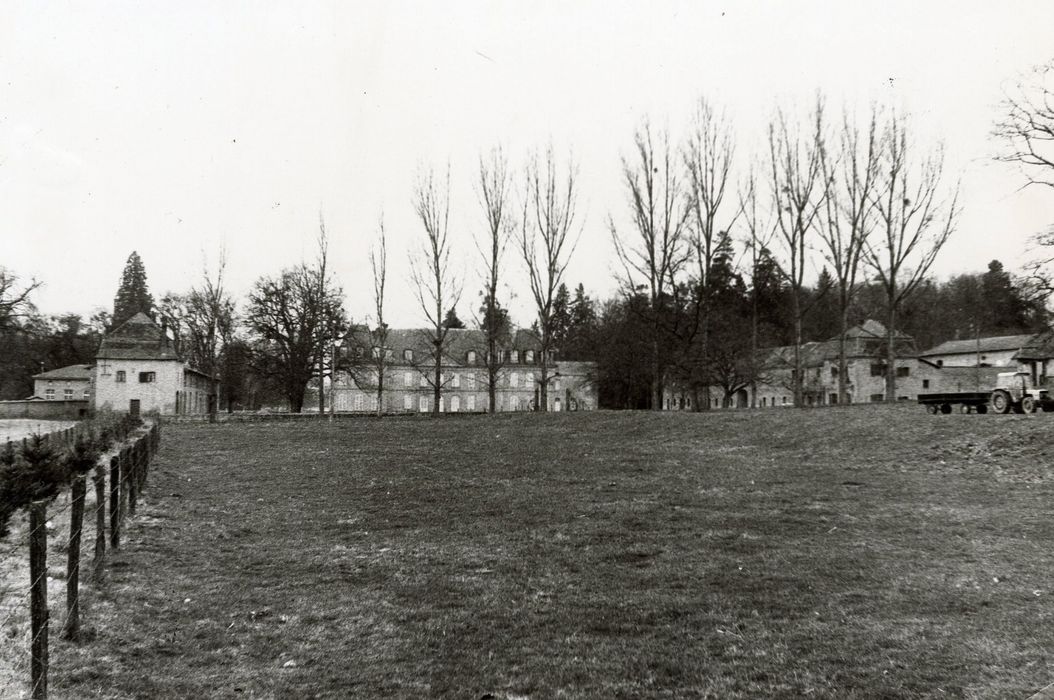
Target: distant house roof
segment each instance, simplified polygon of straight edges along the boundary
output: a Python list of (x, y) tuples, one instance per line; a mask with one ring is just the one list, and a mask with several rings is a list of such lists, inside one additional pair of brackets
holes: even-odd
[(93, 365), (81, 364), (77, 364), (51, 370), (33, 375), (32, 379), (57, 380), (77, 380), (90, 381)]
[(172, 341), (158, 324), (144, 313), (140, 312), (107, 334), (101, 342), (97, 354), (97, 360), (112, 359), (181, 360)]
[[(433, 331), (426, 329), (388, 329), (385, 344), (396, 357), (396, 361), (401, 360), (404, 350), (413, 350), (416, 361), (431, 356), (433, 349), (431, 341)], [(481, 355), (486, 351), (487, 344), (484, 331), (479, 329), (449, 329), (446, 334), (444, 346), (444, 356), (455, 362), (465, 362), (469, 351), (475, 351)], [(531, 330), (521, 329), (514, 332), (510, 343), (502, 346), (503, 349), (529, 350), (537, 350), (541, 347), (538, 337)], [(346, 337), (348, 345), (368, 349), (373, 341), (366, 326), (353, 326)]]
[[(887, 336), (886, 327), (877, 321), (870, 320), (846, 330), (846, 357), (851, 358), (884, 356)], [(800, 347), (800, 355), (804, 367), (823, 365), (825, 361), (838, 359), (839, 353), (839, 336), (824, 341), (815, 341), (803, 343)], [(794, 367), (794, 345), (766, 349), (762, 363), (770, 367)], [(895, 342), (898, 346), (898, 354), (902, 357), (915, 357), (913, 339), (903, 332), (895, 331)]]
[(1046, 331), (1032, 336), (1028, 342), (1018, 350), (1013, 359), (1022, 360), (1041, 360), (1054, 358), (1054, 331)]
[(1011, 351), (1017, 351), (1029, 345), (1034, 335), (1012, 335), (947, 341), (935, 347), (920, 353), (919, 357), (928, 358), (943, 355), (956, 355), (990, 352)]

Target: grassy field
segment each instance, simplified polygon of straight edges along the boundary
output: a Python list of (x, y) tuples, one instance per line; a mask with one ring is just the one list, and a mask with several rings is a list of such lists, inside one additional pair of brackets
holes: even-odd
[(128, 543), (112, 561), (107, 580), (84, 614), (95, 640), (79, 647), (57, 642), (52, 651), (52, 691), (57, 697), (756, 698), (1024, 698), (1054, 680), (1054, 446), (1054, 416), (929, 416), (916, 406), (860, 409), (652, 415), (624, 413), (477, 416), (284, 424), (174, 425), (167, 427), (141, 514), (129, 525)]

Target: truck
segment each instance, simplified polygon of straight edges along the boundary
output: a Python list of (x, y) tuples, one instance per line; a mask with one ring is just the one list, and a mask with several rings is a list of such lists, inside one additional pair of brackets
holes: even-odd
[(958, 405), (963, 412), (975, 411), (981, 414), (987, 413), (990, 407), (994, 413), (1032, 413), (1041, 408), (1045, 411), (1054, 410), (1054, 402), (1046, 388), (1039, 388), (1034, 385), (1028, 372), (1019, 371), (998, 373), (995, 387), (987, 391), (919, 394), (917, 401), (932, 414), (940, 413), (945, 414), (951, 413), (954, 406)]

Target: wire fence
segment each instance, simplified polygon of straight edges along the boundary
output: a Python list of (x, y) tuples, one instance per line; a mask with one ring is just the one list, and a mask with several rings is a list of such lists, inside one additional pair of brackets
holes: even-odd
[[(82, 642), (81, 625), (83, 595), (102, 584), (103, 565), (108, 551), (118, 547), (125, 519), (134, 514), (146, 483), (149, 465), (160, 445), (161, 425), (156, 419), (152, 424), (115, 436), (115, 442), (104, 451), (91, 453), (91, 464), (72, 474), (67, 484), (54, 495), (29, 502), (7, 519), (7, 534), (0, 538), (0, 698), (48, 698), (49, 643), (54, 633), (74, 643)], [(92, 425), (47, 436), (56, 459), (72, 460), (79, 442), (92, 434)]]

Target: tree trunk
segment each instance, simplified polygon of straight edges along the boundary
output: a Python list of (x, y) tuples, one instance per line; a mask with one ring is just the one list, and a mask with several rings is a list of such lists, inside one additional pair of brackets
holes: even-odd
[[(662, 386), (661, 377), (660, 348), (657, 331), (652, 340), (652, 359), (651, 406), (651, 410), (659, 411), (663, 410), (662, 401)], [(654, 330), (658, 330), (657, 326)]]
[(800, 301), (795, 294), (794, 301), (795, 331), (794, 360), (794, 375), (792, 379), (793, 399), (795, 408), (804, 406), (803, 393), (803, 366), (801, 354), (802, 338), (803, 330), (802, 315), (800, 312)]
[(376, 402), (376, 415), (380, 418), (384, 413), (383, 405), (384, 379), (385, 372), (383, 363), (378, 366), (378, 376)]
[(488, 398), (489, 412), (492, 414), (496, 412), (496, 388), (498, 377), (498, 369), (496, 355), (496, 342), (492, 335), (488, 340), (487, 371), (488, 369)]
[(548, 411), (548, 383), (549, 379), (547, 351), (543, 348), (541, 362), (541, 376), (540, 397), (538, 403), (537, 410), (544, 413)]
[(433, 402), (432, 414), (438, 416), (440, 412), (440, 407), (442, 399), (441, 391), (442, 385), (442, 361), (441, 356), (440, 347), (437, 343), (434, 371)]
[(848, 403), (847, 378), (846, 335), (848, 328), (848, 304), (843, 301), (840, 319), (839, 349), (838, 362), (838, 373), (837, 392), (839, 406)]
[(319, 417), (324, 418), (326, 413), (325, 406), (324, 373), (324, 362), (323, 355), (320, 351), (317, 358), (318, 362), (319, 374), (319, 388), (318, 392), (319, 404)]
[(896, 349), (895, 340), (896, 306), (891, 297), (889, 305), (889, 310), (887, 320), (888, 324), (887, 328), (886, 369), (885, 385), (886, 393), (886, 401), (890, 403), (895, 403), (897, 399), (896, 394)]

